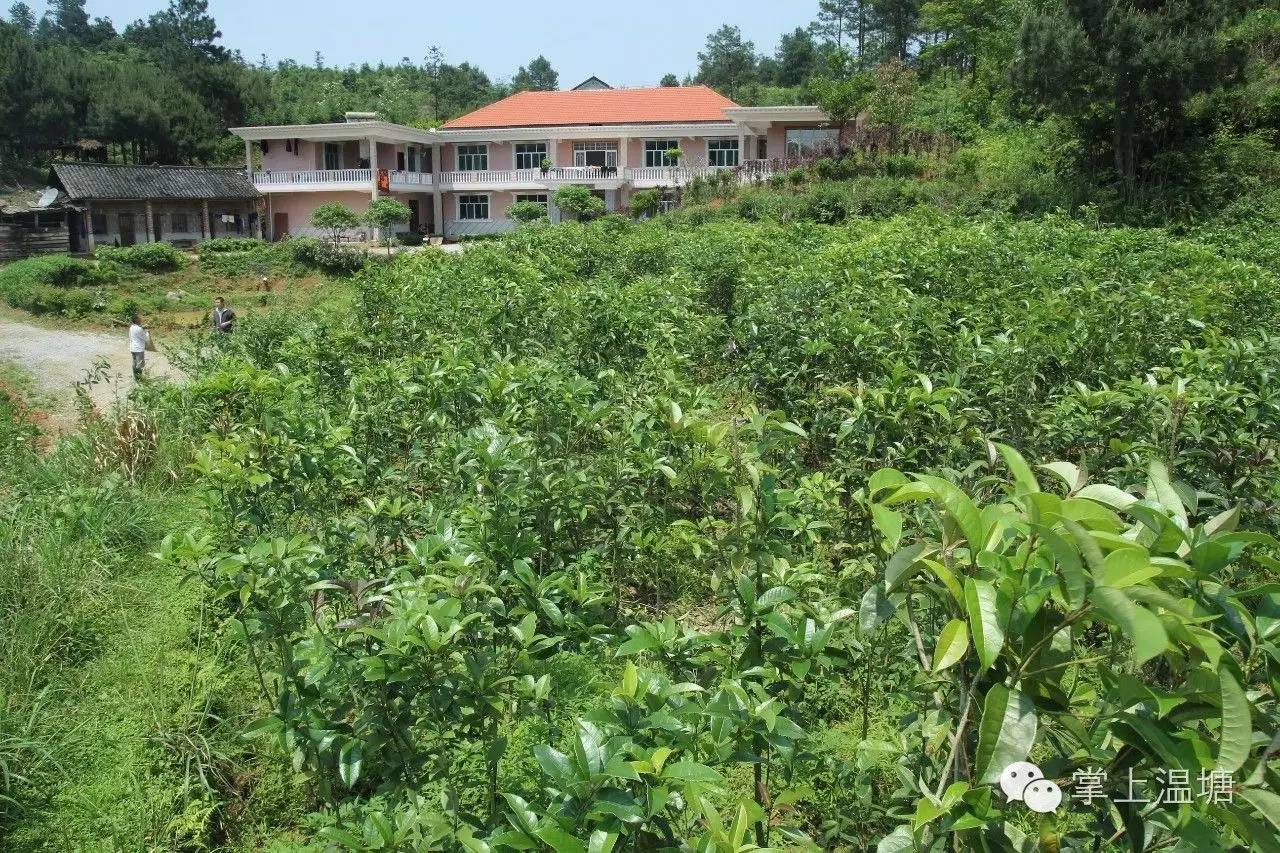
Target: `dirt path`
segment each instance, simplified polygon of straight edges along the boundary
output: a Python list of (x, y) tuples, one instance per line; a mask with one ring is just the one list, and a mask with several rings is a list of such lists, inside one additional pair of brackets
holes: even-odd
[[(114, 402), (127, 396), (133, 385), (126, 329), (114, 332), (51, 329), (0, 316), (0, 359), (12, 361), (33, 375), (38, 391), (53, 398), (62, 415), (72, 412), (75, 381), (83, 380), (98, 360), (105, 360), (108, 366), (106, 378), (93, 386), (90, 393), (95, 404), (104, 412)], [(147, 353), (147, 376), (169, 376), (173, 372), (163, 352)]]

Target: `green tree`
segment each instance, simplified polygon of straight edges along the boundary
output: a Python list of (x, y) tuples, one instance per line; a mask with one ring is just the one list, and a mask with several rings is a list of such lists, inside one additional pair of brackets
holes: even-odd
[(827, 67), (824, 73), (810, 80), (809, 88), (817, 105), (822, 108), (832, 128), (843, 128), (869, 106), (875, 87), (875, 79), (871, 72), (856, 70), (857, 60), (848, 50), (834, 49), (828, 56)]
[(544, 56), (539, 55), (526, 66), (520, 66), (512, 82), (512, 86), (515, 91), (556, 91), (559, 86), (559, 75)]
[(791, 33), (782, 35), (776, 52), (773, 82), (779, 86), (792, 87), (802, 85), (820, 66), (821, 58), (812, 33), (804, 28), (797, 28)]
[(830, 44), (838, 48), (845, 48), (847, 43), (854, 55), (858, 57), (863, 56), (866, 34), (866, 14), (862, 0), (820, 0), (817, 19), (813, 25), (813, 31)]
[(603, 214), (605, 210), (605, 204), (603, 200), (593, 194), (587, 186), (573, 184), (564, 186), (554, 192), (553, 201), (558, 209), (573, 216), (576, 220), (581, 221)]
[(678, 87), (680, 84), (679, 78), (675, 74), (667, 73), (661, 79), (660, 86), (665, 87)]
[(333, 202), (320, 205), (313, 211), (311, 218), (311, 225), (328, 233), (331, 242), (337, 246), (343, 233), (360, 225), (362, 221), (362, 217), (352, 209), (339, 202)]
[(385, 241), (388, 257), (391, 257), (391, 251), (393, 236), (392, 230), (394, 226), (407, 223), (411, 220), (412, 213), (409, 207), (397, 199), (384, 197), (372, 202), (364, 214), (363, 221), (377, 229), (380, 237)]
[(1107, 163), (1126, 192), (1132, 194), (1141, 180), (1159, 178), (1147, 169), (1158, 157), (1190, 142), (1199, 131), (1185, 111), (1189, 100), (1235, 78), (1244, 59), (1230, 39), (1223, 38), (1224, 27), (1239, 17), (1239, 5), (1198, 0), (1166, 0), (1138, 6), (1117, 0), (1083, 0), (1063, 3), (1045, 12), (1029, 14), (1024, 22), (1013, 75), (1018, 91), (1029, 101), (1073, 121), (1096, 167)]
[(906, 60), (910, 57), (912, 47), (920, 33), (919, 27), (921, 0), (870, 0), (871, 18), (880, 42), (879, 58)]
[(755, 81), (758, 62), (753, 42), (743, 40), (740, 28), (733, 26), (725, 25), (708, 36), (704, 50), (698, 53), (699, 66), (696, 81), (728, 93), (732, 93)]
[(23, 33), (29, 35), (34, 32), (36, 24), (36, 18), (29, 5), (23, 2), (16, 2), (9, 8), (9, 22)]

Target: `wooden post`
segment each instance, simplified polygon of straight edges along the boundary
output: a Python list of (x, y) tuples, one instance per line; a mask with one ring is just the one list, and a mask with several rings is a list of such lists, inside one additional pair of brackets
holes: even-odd
[(211, 235), (211, 225), (209, 215), (208, 201), (203, 199), (201, 213), (201, 225), (202, 241), (210, 239)]
[(147, 242), (152, 243), (156, 242), (156, 236), (154, 232), (153, 217), (153, 209), (151, 200), (147, 199), (145, 202), (146, 230)]
[(89, 254), (94, 254), (96, 250), (94, 234), (92, 209), (91, 202), (86, 200), (84, 215), (86, 227), (86, 232), (87, 246)]

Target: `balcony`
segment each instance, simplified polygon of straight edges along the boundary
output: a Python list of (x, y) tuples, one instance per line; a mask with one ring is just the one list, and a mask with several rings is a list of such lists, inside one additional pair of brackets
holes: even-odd
[(440, 187), (446, 190), (487, 190), (549, 189), (568, 184), (587, 184), (598, 189), (619, 189), (626, 181), (624, 170), (595, 167), (553, 167), (545, 172), (539, 169), (452, 171), (440, 174)]
[[(369, 168), (356, 169), (283, 171), (277, 170), (255, 172), (253, 176), (255, 187), (261, 192), (297, 192), (358, 191), (372, 188), (375, 172)], [(391, 171), (389, 175), (391, 191), (428, 191), (433, 186), (433, 175), (429, 173), (401, 171)]]

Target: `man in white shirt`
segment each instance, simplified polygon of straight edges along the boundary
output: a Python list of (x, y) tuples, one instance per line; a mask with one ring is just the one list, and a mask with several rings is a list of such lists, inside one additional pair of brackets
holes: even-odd
[(149, 337), (149, 333), (142, 323), (140, 314), (134, 313), (131, 319), (131, 324), (129, 328), (129, 345), (132, 362), (132, 370), (135, 381), (141, 380), (143, 376), (143, 370), (145, 366), (145, 354)]

